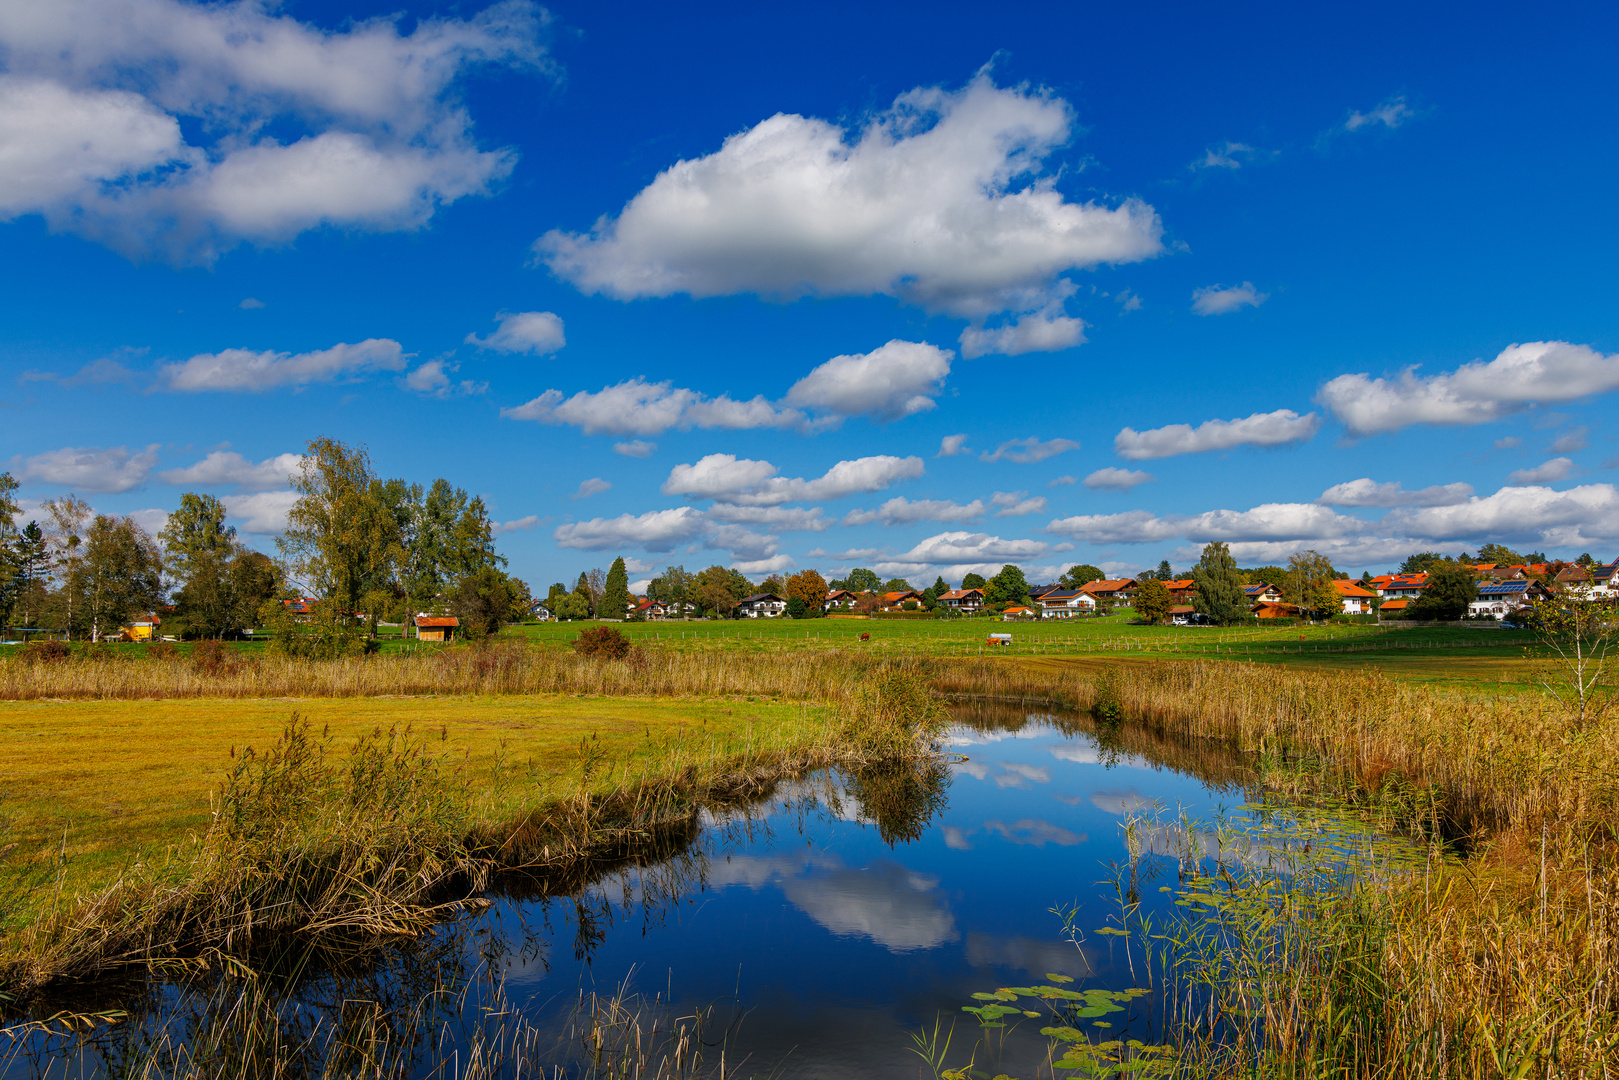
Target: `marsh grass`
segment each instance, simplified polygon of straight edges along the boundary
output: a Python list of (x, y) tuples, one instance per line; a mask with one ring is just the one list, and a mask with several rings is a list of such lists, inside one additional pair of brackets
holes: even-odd
[(1605, 1077), (1619, 1074), (1619, 839), (1619, 729), (1584, 725), (1554, 699), (1416, 687), (1371, 673), (1313, 673), (1256, 665), (1189, 663), (1119, 666), (1099, 681), (1097, 665), (1035, 663), (950, 667), (939, 683), (954, 692), (1089, 709), (1104, 693), (1116, 695), (1129, 729), (1239, 750), (1262, 772), (1255, 787), (1294, 812), (1313, 804), (1408, 839), (1421, 858), (1377, 865), (1329, 846), (1291, 845), (1284, 861), (1258, 867), (1229, 861), (1195, 874), (1180, 890), (1189, 916), (1172, 927), (1137, 927), (1139, 955), (1158, 955), (1184, 1075), (1292, 1077)]
[(81, 655), (59, 661), (37, 662), (21, 659), (0, 663), (0, 700), (316, 697), (356, 697), (445, 694), (462, 695), (565, 693), (643, 697), (716, 697), (765, 694), (796, 700), (847, 701), (873, 670), (906, 661), (830, 649), (781, 654), (691, 652), (641, 647), (609, 660), (569, 650), (540, 648), (518, 640), (495, 639), (472, 646), (325, 660), (223, 651), (206, 663), (159, 663), (133, 653)]

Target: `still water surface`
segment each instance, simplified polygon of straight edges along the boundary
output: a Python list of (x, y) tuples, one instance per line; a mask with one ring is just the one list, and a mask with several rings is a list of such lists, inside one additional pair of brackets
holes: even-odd
[[(493, 907), (443, 928), (430, 940), (368, 961), (362, 972), (314, 966), (280, 984), (282, 1011), (329, 1025), (353, 1000), (378, 998), (411, 1016), (418, 1042), (404, 1071), (420, 1076), (457, 1074), (496, 985), (530, 1028), (533, 1043), (559, 1044), (582, 991), (655, 998), (670, 1016), (711, 1009), (709, 1041), (723, 1040), (727, 1062), (743, 1062), (741, 1074), (836, 1078), (917, 1076), (912, 1036), (941, 1015), (978, 1037), (973, 1018), (963, 1015), (973, 992), (1046, 981), (1048, 972), (1073, 976), (1076, 988), (1141, 986), (1119, 940), (1093, 931), (1118, 922), (1117, 869), (1129, 862), (1124, 823), (1142, 814), (1159, 814), (1157, 827), (1137, 829), (1139, 898), (1147, 915), (1166, 920), (1174, 912), (1171, 896), (1186, 836), (1177, 818), (1210, 823), (1242, 804), (1245, 768), (1221, 753), (1156, 742), (1130, 727), (1100, 738), (1088, 719), (990, 705), (957, 710), (947, 773), (934, 784), (895, 787), (827, 773), (781, 789), (747, 813), (708, 819), (689, 843), (612, 872), (568, 897), (527, 897), (520, 886), (506, 886)], [(60, 1040), (6, 1062), (4, 1077), (104, 1075), (149, 1050), (151, 1031), (182, 1040), (201, 1014), (218, 1011), (218, 988), (153, 990), (134, 1024), (145, 1031), (146, 1051), (128, 1034), (104, 1042)], [(1112, 1032), (1151, 1040), (1156, 1035), (1151, 996), (1133, 1003)], [(1063, 921), (1050, 910), (1079, 905), (1074, 923), (1083, 941), (1063, 936)], [(1045, 1040), (1027, 1038), (999, 1067), (1015, 1066)]]

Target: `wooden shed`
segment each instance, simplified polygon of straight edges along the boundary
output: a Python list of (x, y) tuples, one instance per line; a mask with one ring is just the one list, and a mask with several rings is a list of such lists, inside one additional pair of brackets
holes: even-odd
[(413, 618), (418, 640), (445, 642), (452, 641), (457, 633), (459, 625), (458, 619), (453, 616), (436, 616), (420, 615)]

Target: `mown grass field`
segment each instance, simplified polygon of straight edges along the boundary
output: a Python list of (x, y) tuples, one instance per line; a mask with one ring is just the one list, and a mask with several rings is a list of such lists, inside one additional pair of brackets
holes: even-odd
[(332, 737), (331, 753), (341, 756), (364, 733), (408, 727), (447, 768), (464, 770), (471, 785), (492, 795), (495, 815), (533, 805), (579, 779), (581, 762), (598, 756), (603, 765), (589, 786), (605, 788), (648, 769), (657, 775), (670, 747), (682, 743), (709, 748), (715, 756), (739, 749), (799, 745), (823, 734), (826, 710), (813, 705), (756, 699), (704, 700), (547, 695), (460, 696), (279, 699), (0, 701), (0, 815), (10, 820), (10, 838), (23, 849), (54, 848), (64, 869), (62, 892), (68, 896), (113, 879), (135, 859), (157, 857), (201, 834), (209, 822), (210, 798), (244, 747), (270, 748), (295, 712)]

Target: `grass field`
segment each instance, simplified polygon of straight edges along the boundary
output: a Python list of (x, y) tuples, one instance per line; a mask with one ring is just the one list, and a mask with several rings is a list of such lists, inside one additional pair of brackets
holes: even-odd
[(22, 849), (54, 848), (65, 871), (61, 890), (69, 896), (113, 879), (138, 858), (155, 858), (207, 829), (211, 797), (244, 747), (271, 747), (294, 712), (332, 735), (334, 751), (344, 754), (357, 737), (381, 728), (409, 726), (428, 748), (493, 796), (492, 815), (498, 817), (557, 793), (587, 757), (598, 756), (610, 766), (593, 775), (594, 786), (606, 787), (656, 765), (666, 747), (682, 741), (707, 746), (716, 757), (745, 747), (786, 747), (823, 737), (827, 710), (802, 703), (548, 695), (461, 696), (280, 699), (218, 699), (0, 702), (0, 813), (11, 820), (11, 837)]

